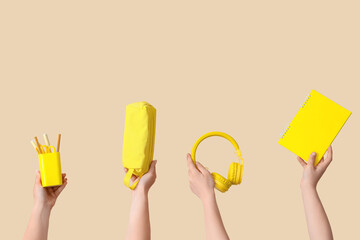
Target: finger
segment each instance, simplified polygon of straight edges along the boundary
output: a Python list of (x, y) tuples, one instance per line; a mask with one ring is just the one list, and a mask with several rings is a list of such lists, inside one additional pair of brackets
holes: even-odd
[(300, 164), (303, 168), (306, 167), (307, 164), (301, 157), (297, 156), (297, 159)]
[[(53, 189), (54, 192), (57, 192), (55, 191), (63, 185), (59, 185), (61, 186), (52, 187), (48, 189)], [(62, 184), (67, 183), (67, 178), (63, 176), (62, 183), (64, 183)]]
[(314, 152), (312, 152), (309, 158), (308, 162), (310, 166), (314, 167), (316, 157), (316, 153)]
[(67, 182), (64, 183), (58, 188), (54, 191), (55, 195), (57, 196), (61, 195), (60, 194), (66, 186), (67, 184)]
[(331, 144), (327, 150), (327, 155), (324, 161), (326, 166), (327, 166), (332, 162), (333, 156), (333, 152)]
[(151, 173), (152, 173), (156, 174), (156, 168), (157, 160), (153, 160), (150, 166), (149, 171)]
[(133, 174), (132, 175), (130, 180), (133, 184), (137, 179), (139, 177)]
[(40, 184), (41, 186), (41, 175), (39, 170), (36, 171), (35, 184)]
[(202, 174), (204, 175), (209, 173), (209, 172), (200, 162), (196, 162), (197, 167)]
[(195, 166), (191, 156), (188, 152), (187, 157), (187, 163), (189, 171), (194, 172), (198, 172), (198, 171)]
[(55, 191), (54, 187), (48, 187), (44, 188), (44, 189), (48, 195), (55, 195), (56, 197), (55, 192)]
[(59, 186), (53, 187), (49, 187), (46, 189), (50, 189), (55, 193), (57, 189), (61, 187), (65, 182), (64, 180), (63, 183), (63, 184)]
[[(133, 173), (130, 179), (131, 182), (133, 182), (137, 179), (137, 175), (136, 177)], [(129, 172), (128, 171), (128, 169), (124, 167), (125, 168), (123, 168), (125, 173)]]
[(333, 154), (332, 149), (331, 145), (327, 150), (325, 160), (323, 156), (321, 164), (318, 164), (321, 166), (317, 167), (322, 171), (325, 171), (331, 162), (332, 160)]
[(324, 163), (324, 157), (322, 157), (319, 162), (318, 161), (317, 167), (322, 166)]

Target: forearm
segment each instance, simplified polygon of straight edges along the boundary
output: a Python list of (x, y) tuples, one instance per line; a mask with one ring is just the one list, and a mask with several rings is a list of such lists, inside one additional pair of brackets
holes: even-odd
[(24, 235), (23, 240), (46, 240), (47, 238), (48, 233), (49, 221), (51, 209), (50, 207), (46, 207), (41, 205), (35, 204), (32, 211), (29, 223), (26, 230)]
[(206, 239), (209, 240), (213, 239), (220, 240), (228, 240), (229, 238), (226, 232), (225, 228), (223, 224), (216, 200), (215, 193), (213, 193), (208, 197), (206, 198), (202, 201), (204, 209), (205, 224), (206, 232)]
[(332, 240), (333, 238), (331, 227), (325, 211), (315, 187), (305, 186), (301, 187), (306, 218), (308, 229), (309, 235), (311, 240)]
[(137, 191), (132, 193), (132, 200), (130, 212), (130, 216), (127, 234), (126, 239), (129, 240), (147, 240), (151, 238), (150, 223), (149, 211), (148, 198), (148, 193), (139, 189)]

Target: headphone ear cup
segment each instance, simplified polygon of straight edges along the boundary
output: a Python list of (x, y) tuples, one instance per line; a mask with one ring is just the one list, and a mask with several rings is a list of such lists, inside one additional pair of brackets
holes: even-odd
[(242, 179), (243, 165), (239, 163), (234, 162), (232, 162), (229, 168), (228, 177), (229, 180), (232, 184), (237, 185), (241, 183)]
[(213, 177), (215, 185), (215, 188), (219, 190), (221, 192), (225, 192), (231, 187), (232, 183), (227, 179), (220, 175), (220, 174), (214, 172), (212, 173), (211, 173)]

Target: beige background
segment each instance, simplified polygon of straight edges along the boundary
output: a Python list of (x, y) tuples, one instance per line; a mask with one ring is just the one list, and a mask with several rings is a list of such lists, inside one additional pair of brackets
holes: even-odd
[[(29, 141), (47, 131), (53, 144), (59, 131), (63, 134), (61, 151), (63, 171), (68, 174), (69, 184), (60, 197), (51, 215), (49, 239), (123, 239), (127, 225), (131, 193), (122, 183), (123, 176), (121, 160), (122, 143), (126, 104), (143, 100), (152, 103), (158, 109), (155, 156), (158, 161), (158, 179), (150, 193), (150, 208), (153, 239), (205, 239), (201, 202), (189, 191), (185, 157), (198, 137), (206, 132), (215, 130), (227, 132), (239, 142), (245, 161), (243, 185), (233, 187), (225, 194), (217, 193), (218, 202), (226, 228), (232, 239), (308, 239), (299, 186), (302, 170), (294, 155), (277, 143), (282, 131), (292, 119), (308, 93), (313, 88), (354, 112), (333, 144), (335, 159), (319, 184), (319, 191), (337, 239), (359, 239), (358, 222), (360, 211), (358, 141), (360, 132), (359, 121), (360, 102), (359, 91), (360, 38), (359, 29), (359, 1), (88, 1), (0, 1), (0, 79), (1, 129), (0, 146), (1, 172), (0, 239), (21, 239), (32, 208), (32, 189), (38, 162), (37, 157)], [(225, 175), (230, 162), (236, 159), (232, 146), (223, 139), (212, 138), (198, 148), (198, 159), (211, 169)]]

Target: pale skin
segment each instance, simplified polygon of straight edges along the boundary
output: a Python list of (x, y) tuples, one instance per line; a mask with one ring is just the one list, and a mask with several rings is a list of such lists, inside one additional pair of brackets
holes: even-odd
[[(130, 211), (129, 223), (126, 236), (126, 240), (147, 240), (151, 239), (150, 219), (149, 212), (148, 193), (151, 187), (154, 183), (156, 179), (156, 166), (157, 160), (153, 160), (151, 164), (148, 172), (141, 177), (138, 184), (134, 190), (132, 190), (132, 199)], [(131, 183), (137, 181), (137, 177), (133, 175), (131, 179)], [(124, 170), (127, 172), (127, 169)]]
[(331, 162), (333, 157), (332, 147), (330, 146), (327, 151), (326, 157), (321, 159), (319, 163), (315, 166), (316, 153), (312, 153), (307, 164), (302, 158), (298, 157), (297, 158), (304, 170), (300, 185), (301, 187), (302, 195), (304, 206), (308, 230), (309, 236), (311, 240), (333, 240), (333, 236), (330, 224), (324, 208), (318, 195), (316, 187), (318, 182), (324, 173)]
[(201, 201), (203, 206), (205, 222), (206, 238), (208, 240), (229, 240), (229, 237), (225, 229), (216, 200), (214, 188), (215, 184), (213, 178), (211, 174), (201, 163), (197, 162), (195, 166), (190, 154), (187, 154), (187, 158), (189, 181), (191, 190)]
[(67, 184), (66, 174), (64, 172), (62, 175), (63, 184), (60, 186), (52, 187), (48, 187), (44, 188), (41, 184), (40, 172), (38, 170), (36, 173), (35, 182), (33, 190), (34, 203), (29, 223), (26, 230), (24, 235), (23, 240), (46, 240), (48, 235), (49, 221), (51, 211), (55, 204), (57, 199)]

